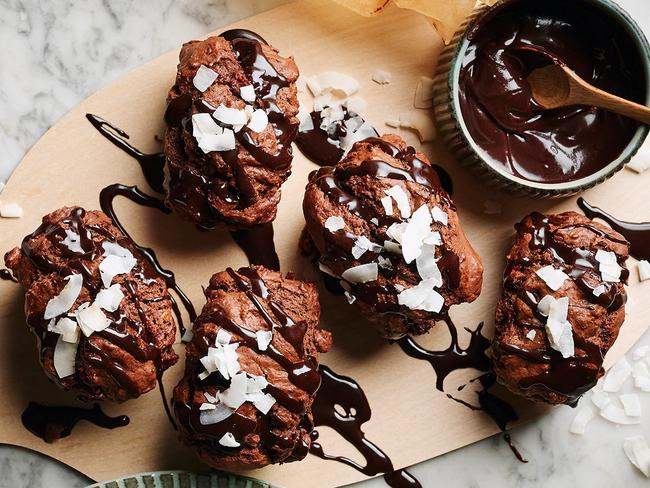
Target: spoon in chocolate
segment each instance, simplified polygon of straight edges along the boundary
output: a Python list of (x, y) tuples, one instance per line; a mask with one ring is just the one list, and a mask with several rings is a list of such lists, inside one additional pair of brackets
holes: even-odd
[(531, 87), (533, 99), (544, 108), (549, 109), (574, 105), (589, 105), (605, 109), (650, 125), (650, 108), (630, 101), (611, 94), (592, 86), (567, 67), (553, 64), (533, 70), (527, 78)]

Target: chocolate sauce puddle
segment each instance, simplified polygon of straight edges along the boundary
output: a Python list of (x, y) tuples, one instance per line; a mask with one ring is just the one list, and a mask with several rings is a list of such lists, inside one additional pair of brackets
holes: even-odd
[(604, 221), (613, 229), (623, 235), (630, 244), (630, 254), (638, 259), (650, 260), (650, 222), (635, 223), (623, 221), (618, 219), (599, 208), (591, 205), (585, 201), (581, 196), (577, 201), (578, 206), (588, 218), (593, 219), (598, 218)]
[(22, 415), (21, 419), (25, 428), (48, 443), (51, 443), (68, 436), (79, 421), (84, 420), (106, 429), (113, 429), (129, 425), (129, 417), (125, 415), (114, 417), (107, 416), (97, 403), (91, 409), (79, 407), (63, 406), (46, 406), (31, 401)]
[(10, 270), (6, 269), (0, 269), (0, 280), (9, 281), (11, 281), (15, 283), (18, 283), (17, 279), (15, 278)]
[(323, 459), (336, 461), (347, 465), (366, 475), (371, 477), (381, 473), (385, 473), (384, 478), (388, 485), (395, 488), (421, 488), (421, 484), (409, 473), (404, 470), (394, 471), (391, 460), (378, 446), (367, 439), (361, 428), (371, 417), (371, 408), (361, 386), (351, 378), (339, 375), (326, 366), (321, 365), (319, 369), (321, 376), (321, 385), (312, 407), (315, 427), (326, 426), (332, 428), (347, 441), (355, 447), (364, 458), (367, 464), (362, 465), (346, 457), (326, 454), (318, 441), (318, 433), (315, 429), (312, 433), (312, 445), (309, 452)]
[(164, 179), (164, 174), (163, 170), (165, 162), (165, 157), (163, 153), (146, 154), (137, 149), (127, 142), (129, 135), (123, 130), (112, 124), (101, 117), (88, 113), (86, 116), (87, 120), (107, 139), (114, 145), (122, 150), (138, 162), (142, 170), (144, 177), (151, 188), (158, 193), (164, 193), (163, 183)]
[[(164, 180), (164, 171), (165, 157), (163, 153), (145, 154), (127, 142), (129, 136), (125, 131), (96, 115), (86, 114), (88, 121), (108, 140), (138, 162), (149, 186), (156, 192), (161, 194), (165, 193), (163, 184)], [(279, 270), (279, 259), (275, 250), (272, 222), (255, 228), (232, 231), (230, 233), (233, 239), (245, 253), (251, 264), (261, 265), (273, 270)], [(155, 207), (165, 213), (170, 213), (162, 201), (162, 206), (156, 203)], [(211, 230), (206, 228), (199, 228), (199, 230)], [(239, 34), (247, 32), (237, 30)]]

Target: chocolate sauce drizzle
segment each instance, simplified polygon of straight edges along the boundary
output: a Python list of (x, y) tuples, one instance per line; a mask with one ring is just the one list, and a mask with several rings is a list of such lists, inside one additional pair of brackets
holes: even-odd
[(86, 408), (65, 406), (48, 406), (33, 402), (30, 402), (27, 408), (22, 414), (21, 419), (25, 428), (49, 444), (70, 435), (74, 427), (79, 421), (84, 420), (106, 429), (113, 429), (128, 425), (130, 420), (127, 416), (110, 417), (103, 412), (100, 406), (96, 404), (90, 409)]
[(129, 135), (123, 130), (112, 124), (99, 116), (87, 113), (86, 118), (102, 135), (117, 147), (136, 160), (139, 164), (142, 170), (144, 177), (151, 188), (158, 193), (164, 193), (163, 183), (164, 181), (164, 174), (163, 169), (165, 162), (165, 157), (163, 153), (146, 154), (137, 149), (127, 142)]
[(321, 374), (321, 385), (312, 407), (315, 427), (326, 426), (332, 428), (357, 449), (367, 462), (364, 466), (346, 457), (326, 454), (318, 441), (318, 433), (315, 429), (311, 434), (312, 440), (311, 453), (324, 459), (337, 461), (347, 465), (368, 476), (374, 476), (380, 473), (385, 473), (384, 478), (389, 486), (397, 488), (421, 488), (421, 484), (405, 470), (394, 471), (390, 458), (375, 444), (366, 438), (361, 428), (371, 417), (371, 408), (361, 386), (351, 378), (339, 375), (326, 366), (321, 365), (319, 369)]
[(616, 231), (625, 237), (630, 244), (630, 254), (638, 259), (650, 260), (650, 222), (636, 223), (623, 221), (618, 219), (599, 208), (591, 205), (585, 201), (581, 196), (577, 201), (579, 208), (591, 219), (599, 218), (605, 222)]
[[(548, 217), (538, 213), (533, 213), (531, 229), (517, 224), (517, 232), (529, 232), (531, 236), (529, 246), (531, 250), (539, 252), (551, 252), (555, 262), (578, 286), (587, 300), (604, 307), (609, 311), (616, 311), (625, 304), (626, 298), (624, 287), (619, 283), (603, 282), (600, 277), (595, 252), (588, 249), (577, 248), (558, 239), (557, 232), (569, 232), (578, 227), (587, 229), (597, 237), (606, 239), (621, 244), (628, 244), (625, 240), (618, 239), (589, 224), (558, 225), (552, 230), (553, 216)], [(576, 355), (564, 359), (559, 352), (545, 345), (534, 350), (530, 350), (496, 341), (493, 346), (497, 353), (506, 354), (514, 354), (533, 363), (542, 363), (550, 365), (541, 373), (521, 380), (519, 386), (524, 389), (541, 389), (565, 396), (568, 404), (575, 405), (581, 396), (595, 385), (602, 369), (603, 353), (598, 345), (574, 333)], [(536, 295), (530, 291), (521, 289), (521, 285), (511, 279), (510, 269), (523, 263), (511, 260), (505, 273), (504, 288), (515, 291), (522, 300), (527, 303), (540, 321), (544, 322), (546, 318), (539, 313), (537, 306), (542, 297)], [(602, 294), (597, 295), (593, 292), (598, 284), (606, 287)], [(623, 269), (620, 280), (624, 282), (629, 277), (629, 270)], [(618, 257), (619, 265), (624, 266), (625, 258)], [(599, 367), (593, 368), (593, 363)]]
[(0, 280), (9, 281), (11, 281), (15, 283), (18, 283), (17, 279), (15, 278), (10, 270), (6, 269), (0, 269)]

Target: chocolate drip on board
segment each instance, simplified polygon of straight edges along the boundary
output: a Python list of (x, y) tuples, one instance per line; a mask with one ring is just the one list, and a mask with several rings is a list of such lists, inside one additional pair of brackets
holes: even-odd
[(375, 444), (366, 438), (362, 430), (362, 425), (370, 420), (372, 412), (370, 406), (361, 386), (351, 378), (339, 375), (326, 366), (322, 365), (319, 368), (321, 375), (321, 385), (312, 407), (315, 427), (326, 426), (332, 428), (347, 441), (354, 446), (366, 461), (364, 466), (346, 457), (327, 454), (318, 441), (318, 433), (315, 429), (312, 433), (312, 445), (309, 452), (326, 460), (333, 460), (347, 465), (368, 476), (374, 476), (381, 473), (385, 473), (384, 478), (388, 485), (395, 488), (421, 488), (420, 483), (405, 470), (394, 470), (390, 458)]
[(17, 279), (15, 278), (10, 270), (6, 269), (0, 269), (0, 280), (9, 281), (11, 281), (15, 283), (18, 283)]
[(230, 231), (230, 235), (237, 244), (245, 253), (250, 265), (260, 265), (272, 270), (279, 271), (280, 267), (279, 258), (275, 249), (274, 240), (274, 229), (272, 223), (267, 223), (251, 229), (242, 229)]
[(625, 237), (630, 244), (630, 254), (636, 258), (650, 260), (650, 222), (635, 223), (620, 220), (601, 209), (588, 203), (581, 197), (577, 201), (578, 206), (589, 219), (600, 219), (607, 223), (610, 227)]
[(151, 188), (158, 193), (164, 193), (163, 183), (164, 181), (164, 174), (163, 170), (165, 162), (165, 155), (161, 153), (145, 154), (133, 146), (128, 142), (129, 136), (125, 131), (112, 124), (99, 116), (88, 113), (86, 117), (96, 130), (117, 147), (136, 160), (139, 164), (142, 170), (144, 177)]
[(96, 404), (91, 408), (64, 406), (48, 406), (33, 402), (31, 402), (21, 416), (21, 420), (25, 428), (49, 444), (70, 435), (73, 429), (79, 421), (84, 420), (106, 429), (113, 429), (129, 425), (129, 417), (125, 415), (110, 417), (103, 412), (100, 406)]

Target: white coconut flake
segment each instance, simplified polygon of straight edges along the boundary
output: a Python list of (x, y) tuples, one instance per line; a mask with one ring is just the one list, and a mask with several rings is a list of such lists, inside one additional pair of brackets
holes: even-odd
[(584, 434), (587, 425), (595, 416), (595, 415), (592, 409), (588, 407), (584, 407), (577, 413), (572, 422), (570, 428), (570, 432), (574, 434), (580, 435)]
[(364, 283), (377, 280), (378, 276), (378, 267), (377, 263), (369, 263), (365, 264), (362, 264), (348, 269), (343, 272), (341, 277), (345, 280), (351, 283)]
[(195, 88), (201, 92), (205, 92), (214, 82), (217, 79), (218, 75), (216, 72), (202, 64), (198, 69), (193, 79), (193, 84)]
[[(353, 95), (343, 102), (345, 106), (348, 110), (348, 112), (357, 114), (362, 113), (366, 110), (368, 104), (366, 100), (360, 96), (356, 95)], [(360, 118), (360, 122), (357, 126), (356, 130), (361, 127), (363, 123), (363, 119)]]
[(235, 438), (233, 434), (229, 432), (227, 432), (218, 440), (219, 444), (225, 447), (228, 447), (235, 448), (240, 446), (240, 444)]
[(64, 317), (55, 322), (55, 319), (51, 319), (50, 324), (48, 326), (48, 330), (55, 333), (60, 334), (62, 338), (65, 342), (72, 343), (77, 343), (79, 340), (79, 332), (80, 330), (75, 321), (67, 317)]
[(65, 238), (60, 242), (65, 246), (72, 252), (78, 254), (82, 254), (85, 252), (80, 243), (80, 236), (74, 232), (69, 229), (65, 229)]
[(372, 75), (372, 80), (377, 83), (381, 85), (385, 84), (389, 84), (392, 80), (392, 74), (386, 70), (378, 69)]
[(208, 113), (200, 113), (192, 115), (192, 125), (193, 135), (200, 143), (200, 138), (209, 134), (218, 134), (223, 132), (223, 128), (217, 124), (213, 117)]
[(349, 304), (353, 304), (356, 300), (356, 297), (350, 292), (346, 290), (345, 292), (344, 290), (344, 294)]
[(611, 403), (611, 399), (609, 397), (608, 393), (601, 390), (594, 390), (590, 398), (591, 402), (597, 407), (601, 410)]
[(640, 435), (625, 438), (623, 445), (624, 452), (632, 464), (643, 473), (646, 477), (650, 478), (650, 449), (644, 436)]
[(382, 246), (377, 245), (364, 236), (359, 236), (355, 241), (355, 243), (351, 251), (352, 254), (355, 259), (359, 259), (367, 251), (375, 253), (379, 253), (383, 250)]
[(111, 324), (111, 320), (107, 317), (99, 306), (95, 302), (93, 304), (85, 308), (77, 310), (75, 314), (79, 326), (86, 337), (89, 337), (92, 333), (101, 331), (107, 328)]
[(78, 343), (72, 343), (64, 341), (62, 335), (58, 339), (54, 349), (53, 360), (55, 370), (59, 378), (64, 378), (73, 375), (75, 372), (75, 365)]
[(392, 216), (393, 214), (393, 207), (392, 200), (391, 196), (387, 195), (387, 196), (381, 198), (380, 201), (384, 209), (386, 216)]
[(600, 410), (600, 416), (613, 423), (621, 425), (630, 425), (639, 424), (641, 420), (639, 417), (630, 417), (626, 415), (624, 410), (617, 406), (610, 403)]
[(373, 126), (368, 123), (369, 122), (364, 122), (357, 130), (352, 133), (347, 133), (344, 137), (340, 139), (340, 147), (344, 150), (344, 154), (348, 153), (355, 143), (377, 135), (377, 133)]
[(231, 416), (234, 410), (222, 403), (217, 403), (214, 409), (203, 411), (200, 414), (200, 425), (211, 425), (219, 423)]
[(607, 291), (607, 289), (606, 285), (602, 284), (594, 288), (592, 292), (595, 297), (598, 297)]
[(49, 300), (46, 306), (43, 319), (48, 320), (63, 314), (69, 311), (77, 299), (81, 291), (83, 284), (83, 278), (81, 274), (73, 274), (64, 278), (67, 283), (58, 295)]
[(444, 305), (444, 298), (438, 292), (434, 290), (436, 284), (435, 280), (424, 280), (414, 287), (405, 289), (398, 294), (398, 303), (407, 307), (413, 310), (423, 310), (435, 313), (439, 313)]
[(22, 218), (24, 213), (22, 207), (17, 203), (12, 202), (8, 203), (0, 203), (0, 217), (7, 218)]
[(101, 289), (96, 296), (94, 303), (101, 308), (109, 312), (114, 312), (118, 309), (120, 304), (124, 297), (120, 284), (112, 284), (109, 288)]
[(257, 344), (260, 351), (267, 351), (268, 347), (272, 340), (273, 335), (273, 331), (268, 331), (256, 331), (255, 335), (256, 335)]
[(423, 239), (423, 243), (428, 245), (437, 246), (441, 246), (443, 242), (442, 239), (440, 232), (436, 231), (432, 231), (428, 236)]
[(347, 97), (351, 96), (359, 90), (359, 82), (351, 76), (333, 71), (327, 71), (310, 77), (306, 78), (307, 86), (315, 97), (320, 95), (326, 92), (330, 92)]
[(263, 394), (252, 402), (254, 405), (261, 413), (266, 415), (270, 410), (272, 406), (276, 403), (276, 399), (270, 394), (266, 393), (267, 394)]
[(333, 233), (344, 228), (345, 227), (345, 223), (344, 219), (340, 216), (329, 216), (326, 220), (324, 225), (326, 229)]
[(433, 107), (433, 97), (434, 79), (424, 76), (422, 76), (418, 81), (415, 91), (413, 104), (415, 108), (422, 109), (428, 109)]
[(258, 393), (268, 386), (268, 382), (264, 376), (249, 375), (247, 379), (247, 394)]
[(434, 121), (426, 112), (416, 110), (405, 113), (399, 114), (400, 127), (404, 128), (413, 129), (417, 134), (421, 142), (430, 142), (436, 139), (436, 129)]
[(224, 346), (230, 343), (232, 336), (230, 333), (223, 329), (219, 329), (215, 340), (215, 344), (219, 344)]
[(393, 265), (390, 259), (386, 258), (382, 256), (378, 256), (378, 262), (379, 266), (385, 269), (393, 269)]
[(234, 126), (242, 126), (247, 124), (248, 120), (248, 115), (244, 109), (239, 109), (225, 106), (224, 104), (220, 104), (215, 110), (213, 114), (213, 117), (222, 123), (227, 125)]
[(574, 344), (571, 324), (567, 321), (569, 300), (568, 297), (563, 297), (552, 302), (549, 308), (549, 313), (546, 325), (546, 329), (548, 336), (549, 342), (552, 348), (560, 352), (565, 359), (574, 355)]
[(103, 254), (104, 258), (99, 266), (100, 273), (104, 287), (109, 288), (114, 277), (123, 274), (129, 273), (136, 265), (137, 261), (129, 250), (116, 243), (105, 241), (102, 244), (104, 250)]
[(435, 246), (423, 246), (421, 254), (416, 259), (416, 268), (422, 280), (432, 280), (434, 284), (434, 287), (440, 287), (443, 283), (442, 275), (437, 263), (435, 256)]
[(215, 151), (220, 152), (233, 150), (237, 147), (233, 130), (228, 129), (224, 129), (222, 133), (218, 134), (206, 134), (201, 136), (200, 140), (197, 140), (199, 146), (204, 153), (215, 152)]
[(545, 282), (548, 287), (554, 291), (558, 290), (562, 287), (564, 283), (569, 277), (567, 274), (560, 270), (556, 269), (551, 265), (548, 265), (536, 271), (536, 274)]
[(641, 403), (637, 394), (631, 393), (626, 394), (620, 394), (619, 398), (623, 407), (625, 414), (630, 417), (642, 417), (642, 408)]
[(405, 227), (401, 237), (402, 253), (405, 261), (408, 265), (421, 254), (424, 239), (430, 235), (431, 231), (432, 218), (427, 205), (423, 205), (415, 211)]
[(650, 280), (650, 262), (646, 260), (640, 260), (637, 264), (637, 269), (639, 277), (639, 280), (642, 281)]
[(551, 304), (555, 301), (554, 297), (550, 295), (545, 295), (539, 302), (537, 306), (537, 309), (540, 314), (546, 317), (549, 315), (550, 308)]
[(614, 364), (606, 374), (603, 384), (603, 390), (606, 392), (618, 392), (632, 372), (632, 368), (626, 358), (622, 357), (619, 361)]
[(401, 247), (398, 243), (390, 241), (384, 241), (383, 246), (384, 244), (384, 249), (388, 252), (392, 254), (401, 255)]
[(199, 409), (200, 411), (209, 410), (213, 410), (217, 408), (217, 406), (216, 404), (208, 403), (202, 403), (201, 405), (200, 403)]
[(532, 341), (535, 339), (536, 335), (536, 331), (535, 329), (530, 329), (526, 335), (526, 338), (531, 341)]
[(255, 91), (253, 85), (248, 85), (240, 87), (240, 95), (243, 100), (250, 103), (254, 102), (256, 100), (256, 96)]
[(250, 121), (247, 126), (251, 131), (258, 133), (262, 132), (268, 125), (268, 118), (267, 113), (261, 109), (257, 109), (252, 113)]
[(448, 224), (448, 214), (441, 209), (440, 207), (436, 206), (434, 206), (431, 211), (432, 217), (434, 221), (441, 223), (445, 226), (449, 225)]
[(636, 361), (640, 360), (646, 357), (650, 352), (650, 346), (646, 345), (635, 348), (632, 354), (632, 359)]
[(218, 395), (221, 401), (231, 408), (236, 409), (244, 403), (246, 402), (247, 384), (247, 378), (246, 373), (241, 372), (232, 376), (229, 388)]
[(312, 117), (310, 112), (304, 112), (300, 111), (298, 115), (300, 122), (298, 130), (300, 132), (307, 132), (315, 129)]
[(599, 262), (599, 268), (603, 281), (610, 282), (619, 282), (621, 273), (623, 268), (618, 263), (616, 253), (609, 251), (598, 249), (595, 255), (595, 259)]

